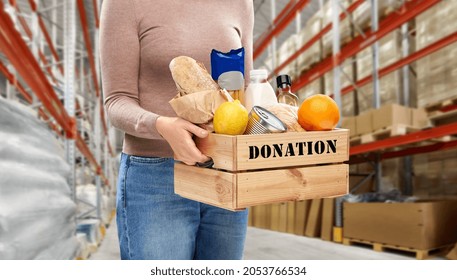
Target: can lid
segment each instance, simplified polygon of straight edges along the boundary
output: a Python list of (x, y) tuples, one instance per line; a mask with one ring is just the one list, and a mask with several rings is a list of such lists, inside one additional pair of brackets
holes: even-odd
[(259, 106), (254, 106), (251, 111), (250, 113), (258, 122), (272, 133), (274, 133), (285, 132), (287, 129), (286, 125), (277, 117), (272, 113), (264, 108)]

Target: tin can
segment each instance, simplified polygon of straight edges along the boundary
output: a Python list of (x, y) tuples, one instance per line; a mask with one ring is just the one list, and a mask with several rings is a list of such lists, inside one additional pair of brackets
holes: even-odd
[(244, 134), (258, 134), (279, 133), (286, 132), (287, 128), (285, 124), (278, 118), (273, 114), (264, 108), (259, 106), (254, 106), (250, 112), (247, 127)]

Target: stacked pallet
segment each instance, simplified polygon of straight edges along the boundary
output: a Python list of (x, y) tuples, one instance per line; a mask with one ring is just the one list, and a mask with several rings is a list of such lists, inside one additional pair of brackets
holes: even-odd
[[(321, 54), (321, 50), (320, 41), (318, 40), (305, 51), (297, 58), (297, 73), (299, 74), (312, 68), (313, 65), (320, 61)], [(299, 34), (298, 45), (299, 49), (307, 43), (322, 30), (322, 11), (319, 11), (311, 17), (306, 23), (305, 26)]]
[[(351, 61), (347, 61), (341, 66), (340, 80), (341, 90), (345, 87), (350, 86), (353, 82), (353, 66)], [(354, 103), (352, 92), (342, 96), (342, 105), (341, 112), (343, 116), (348, 116), (353, 115), (353, 101)], [(325, 91), (326, 94), (330, 94), (334, 92), (334, 72), (330, 71), (324, 75), (324, 79)]]
[[(312, 66), (319, 62), (322, 56), (321, 45), (321, 40), (319, 40), (313, 44), (313, 45), (300, 55), (297, 59), (297, 69), (299, 76), (312, 68)], [(306, 44), (313, 37), (322, 30), (323, 26), (323, 11), (321, 10), (311, 17), (306, 23), (304, 29), (300, 32), (299, 43), (298, 47), (300, 48)], [(306, 86), (302, 88), (296, 93), (299, 97), (299, 101), (301, 102), (308, 97), (315, 94), (321, 94), (325, 92), (321, 85), (322, 81), (321, 79), (317, 79)]]
[(457, 174), (455, 171), (457, 168), (457, 150), (449, 150), (451, 151), (436, 152), (431, 154), (419, 155), (414, 157), (414, 194), (422, 198), (457, 197)]
[[(417, 61), (417, 68), (418, 106), (439, 110), (441, 106), (457, 103), (457, 73), (456, 69), (457, 61), (457, 50), (456, 45), (452, 44)], [(457, 175), (455, 171), (457, 166), (457, 151), (452, 150), (414, 156), (414, 193), (420, 197), (431, 198), (446, 196), (457, 196)], [(417, 33), (416, 38), (417, 49), (421, 49), (457, 30), (457, 1), (442, 1), (416, 18)], [(455, 111), (450, 113), (448, 117), (437, 111), (430, 114), (444, 115), (435, 121), (437, 125), (457, 121)]]
[[(277, 61), (276, 67), (282, 64), (297, 51), (299, 36), (296, 34), (294, 34), (287, 39), (283, 42), (283, 43), (278, 49), (276, 53), (276, 63)], [(297, 76), (297, 60), (294, 60), (282, 69), (279, 74), (285, 74), (289, 75), (294, 80)]]
[(343, 210), (343, 244), (347, 245), (358, 244), (367, 244), (373, 246), (374, 251), (382, 251), (390, 249), (406, 252), (411, 252), (415, 254), (417, 259), (425, 259), (434, 254), (445, 254), (452, 248), (457, 241), (457, 200), (438, 200), (432, 201), (399, 202), (395, 203), (376, 202), (344, 203)]
[[(340, 21), (339, 26), (340, 39), (341, 45), (345, 45), (347, 43), (351, 40), (351, 23), (349, 19), (345, 18), (344, 20)], [(333, 29), (323, 36), (322, 40), (323, 50), (323, 56), (325, 57), (329, 56), (332, 52), (333, 42)], [(333, 17), (332, 1), (328, 1), (322, 8), (323, 17), (322, 21), (323, 27), (327, 26), (327, 25), (332, 23)], [(339, 3), (341, 7), (347, 8), (350, 4), (350, 0), (340, 0)]]
[[(365, 31), (371, 27), (371, 6), (370, 1), (365, 1), (353, 12), (353, 16), (354, 22), (360, 29)], [(396, 10), (401, 6), (401, 1), (393, 0), (383, 0), (378, 2), (378, 15), (380, 19), (384, 18), (386, 16)], [(356, 33), (358, 33), (356, 29)]]
[[(457, 65), (457, 47), (453, 44), (427, 56), (417, 61), (418, 106), (425, 107), (450, 99), (456, 99), (457, 93), (457, 73), (455, 65)], [(457, 1), (442, 1), (416, 18), (417, 33), (416, 38), (417, 49), (422, 49), (432, 43), (456, 31), (457, 29)]]
[[(402, 94), (402, 73), (400, 69), (379, 79), (379, 92), (382, 106), (384, 105), (383, 109), (376, 112), (371, 109), (373, 105), (373, 82), (359, 88), (357, 92), (358, 106), (360, 114), (355, 118), (356, 126), (356, 131), (351, 134), (357, 137), (353, 139), (352, 145), (367, 143), (394, 136), (403, 135), (412, 131), (410, 128), (414, 127), (412, 119), (412, 112), (408, 109), (393, 105), (399, 101)], [(382, 38), (379, 42), (379, 67), (382, 68), (401, 59), (402, 55), (401, 48), (401, 32), (395, 31)], [(358, 80), (365, 78), (373, 74), (373, 52), (371, 46), (357, 54), (357, 71), (356, 75)], [(394, 159), (382, 162), (383, 175), (389, 178), (391, 183), (397, 188), (401, 188), (402, 182), (402, 164), (400, 159)], [(372, 167), (367, 164), (362, 164), (357, 166), (357, 173), (372, 172)], [(367, 21), (363, 19), (362, 14), (356, 14), (355, 18), (362, 24), (368, 25)], [(347, 112), (352, 109), (349, 104), (349, 108), (345, 108), (343, 112)], [(410, 95), (414, 95), (414, 87), (411, 87)], [(387, 6), (382, 6), (383, 11), (387, 11)], [(372, 182), (366, 183), (373, 187)], [(409, 83), (414, 84), (414, 78)], [(389, 117), (385, 119), (384, 114)]]
[[(413, 107), (425, 107), (429, 110), (436, 110), (448, 105), (457, 105), (457, 72), (455, 68), (457, 61), (457, 51), (453, 44), (412, 64), (409, 76), (409, 96)], [(421, 49), (457, 30), (457, 1), (443, 1), (419, 16), (409, 26), (415, 25), (417, 31), (414, 39), (409, 38), (410, 52)], [(442, 172), (442, 166), (452, 164), (453, 160), (445, 158), (449, 152), (427, 155), (415, 156), (415, 166), (416, 186), (418, 193), (427, 197), (448, 194), (457, 194), (457, 177), (446, 171)], [(322, 10), (309, 19), (301, 33), (282, 45), (277, 56), (277, 65), (289, 57), (332, 21), (331, 1), (327, 1)], [(295, 77), (309, 70), (321, 59), (329, 55), (332, 49), (332, 31), (297, 58), (297, 64), (293, 63), (282, 71)], [(342, 96), (342, 117), (355, 116), (354, 104), (357, 99), (361, 119), (368, 120), (373, 102), (373, 84), (371, 83)], [(355, 56), (355, 61), (345, 61), (342, 65), (343, 73), (340, 77), (342, 88), (351, 84), (350, 77), (359, 80), (372, 75), (372, 49), (370, 46)], [(340, 34), (342, 45), (352, 37), (359, 35), (360, 30), (368, 31), (371, 24), (370, 5), (368, 1), (360, 5), (353, 13), (353, 20), (358, 29), (346, 19), (340, 23)], [(402, 58), (402, 34), (397, 29), (379, 41), (379, 58), (380, 68), (384, 68)], [(398, 70), (380, 78), (380, 91), (381, 105), (395, 104), (400, 102), (403, 92), (403, 72)], [(351, 137), (365, 135), (363, 142), (359, 137), (359, 143), (365, 143), (414, 131), (407, 126), (375, 129), (368, 125), (363, 132), (363, 126), (355, 127), (351, 127)], [(331, 71), (296, 92), (301, 101), (312, 94), (333, 94), (333, 72)], [(417, 130), (431, 125), (439, 125), (457, 121), (457, 114), (450, 112), (443, 113), (438, 111), (430, 113), (431, 122), (424, 118), (424, 110), (415, 112), (421, 118), (419, 126), (414, 120), (410, 125)], [(386, 176), (394, 178), (394, 184), (400, 188), (402, 184), (401, 175), (401, 160), (394, 159), (383, 166), (394, 166), (383, 171)], [(395, 0), (378, 1), (378, 12), (381, 19), (399, 8), (400, 2)], [(347, 8), (352, 1), (342, 1), (341, 5)], [(426, 188), (433, 185), (431, 190)], [(360, 167), (364, 170), (370, 168)]]
[(426, 111), (423, 109), (411, 108), (395, 104), (386, 104), (377, 109), (371, 109), (366, 111), (355, 117), (344, 117), (342, 120), (342, 127), (350, 129), (351, 144), (363, 144), (387, 138), (406, 134), (412, 132), (417, 131), (430, 126)]
[[(379, 43), (379, 67), (382, 68), (401, 59), (402, 55), (401, 48), (401, 35), (399, 31), (394, 31), (380, 40)], [(380, 94), (381, 100), (381, 104), (396, 103), (401, 95), (402, 89), (401, 70), (397, 70), (383, 77), (379, 81)], [(358, 79), (362, 79), (365, 77), (370, 76), (373, 72), (373, 66), (372, 59), (373, 55), (372, 48), (368, 47), (359, 53), (357, 57), (357, 75)], [(369, 83), (359, 89), (358, 93), (359, 99), (359, 108), (360, 112), (365, 111), (372, 107), (373, 101), (373, 84)]]
[(321, 84), (321, 79), (317, 79), (306, 86), (302, 88), (298, 91), (296, 93), (299, 98), (299, 103), (303, 102), (303, 100), (312, 95), (319, 94), (320, 94), (324, 92), (322, 89)]

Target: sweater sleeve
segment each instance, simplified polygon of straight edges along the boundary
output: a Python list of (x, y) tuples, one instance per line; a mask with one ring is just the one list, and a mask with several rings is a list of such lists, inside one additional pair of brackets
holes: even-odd
[(138, 24), (135, 13), (134, 3), (130, 0), (104, 0), (102, 6), (101, 15), (100, 38), (100, 57), (105, 107), (109, 118), (113, 126), (131, 135), (142, 138), (153, 139), (161, 138), (160, 134), (157, 132), (155, 123), (159, 116), (142, 108), (139, 103), (139, 91), (138, 86), (140, 59), (140, 48), (138, 32)]
[(245, 71), (246, 87), (250, 80), (250, 71), (253, 67), (253, 39), (254, 17), (254, 12), (253, 1), (248, 0), (244, 2), (246, 2), (248, 6), (244, 11), (247, 12), (243, 15), (244, 23), (243, 21), (242, 38), (242, 45), (245, 49)]

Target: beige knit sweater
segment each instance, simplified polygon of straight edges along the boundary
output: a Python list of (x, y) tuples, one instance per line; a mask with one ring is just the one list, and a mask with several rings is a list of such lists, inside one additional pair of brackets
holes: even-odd
[(171, 60), (177, 56), (186, 55), (204, 63), (210, 72), (210, 53), (212, 49), (223, 51), (245, 47), (246, 53), (246, 79), (252, 66), (252, 37), (254, 16), (253, 0), (104, 0), (101, 13), (100, 44), (102, 79), (106, 110), (112, 125), (125, 132), (123, 152), (132, 155), (144, 156), (173, 157), (173, 152), (168, 144), (157, 132), (155, 123), (158, 116), (176, 116), (168, 102), (176, 95), (177, 91), (168, 67)]

